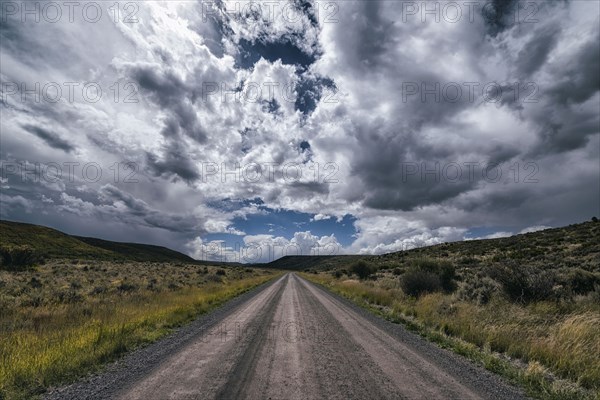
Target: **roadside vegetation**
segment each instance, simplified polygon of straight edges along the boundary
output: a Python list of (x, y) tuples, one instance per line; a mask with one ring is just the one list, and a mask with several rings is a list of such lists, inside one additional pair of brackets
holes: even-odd
[(179, 262), (145, 262), (85, 260), (73, 259), (42, 261), (35, 255), (35, 249), (4, 245), (3, 263), (0, 269), (0, 399), (29, 399), (44, 392), (49, 387), (71, 382), (113, 360), (130, 350), (163, 337), (174, 328), (186, 323), (230, 299), (275, 277), (277, 272), (239, 267), (218, 267)]
[(362, 259), (342, 267), (326, 271), (313, 270), (302, 275), (308, 279), (321, 284), (392, 321), (401, 323), (443, 346), (462, 354), (525, 388), (530, 396), (545, 399), (600, 399), (600, 276), (600, 223), (594, 221), (564, 228), (554, 229), (501, 239), (452, 243)]

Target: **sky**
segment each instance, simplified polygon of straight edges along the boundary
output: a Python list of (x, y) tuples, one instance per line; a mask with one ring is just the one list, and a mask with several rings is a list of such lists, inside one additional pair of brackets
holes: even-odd
[(0, 20), (0, 106), (1, 218), (50, 226), (71, 234), (163, 245), (204, 260), (266, 262), (291, 254), (380, 254), (451, 241), (499, 237), (586, 221), (600, 212), (600, 1), (307, 1), (261, 1), (15, 2), (2, 0)]

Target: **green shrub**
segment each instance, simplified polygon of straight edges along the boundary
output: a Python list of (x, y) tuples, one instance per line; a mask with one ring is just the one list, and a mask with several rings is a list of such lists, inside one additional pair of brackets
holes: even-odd
[(435, 273), (412, 267), (400, 278), (400, 285), (405, 294), (412, 296), (417, 297), (423, 294), (441, 291), (442, 287), (440, 277)]
[(528, 303), (535, 301), (539, 301), (556, 299), (553, 289), (557, 281), (556, 273), (552, 271), (543, 271), (527, 265), (519, 265), (516, 263), (508, 263), (489, 269), (489, 275), (499, 283), (507, 297), (513, 302)]
[(375, 272), (373, 267), (363, 260), (359, 260), (351, 266), (350, 271), (355, 274), (360, 278), (358, 279), (365, 279), (369, 277), (373, 272)]
[(223, 283), (223, 278), (220, 276), (216, 274), (209, 274), (206, 278), (207, 282)]
[(479, 275), (466, 280), (461, 286), (457, 294), (459, 299), (464, 300), (471, 301), (481, 305), (487, 304), (491, 299), (494, 293), (496, 293), (499, 289), (498, 283), (492, 279), (486, 276), (479, 276)]
[(447, 263), (441, 263), (439, 267), (438, 273), (440, 278), (441, 285), (444, 292), (449, 293), (453, 292), (456, 288), (456, 273), (455, 269), (451, 264)]
[(122, 282), (118, 287), (117, 285), (117, 290), (120, 292), (128, 292), (135, 291), (137, 288), (138, 287), (134, 284), (129, 283), (125, 282)]
[(56, 301), (59, 303), (66, 304), (83, 302), (84, 298), (81, 294), (77, 292), (72, 290), (67, 290), (69, 291), (61, 291), (57, 293), (56, 297)]
[(109, 290), (104, 286), (95, 286), (94, 288), (89, 291), (90, 295), (95, 296), (93, 295), (98, 295), (106, 293)]
[(411, 268), (431, 273), (438, 276), (440, 281), (441, 289), (446, 292), (449, 293), (453, 292), (456, 288), (455, 278), (456, 280), (456, 274), (454, 266), (449, 261), (440, 261), (427, 258), (413, 260)]
[(31, 278), (29, 282), (29, 286), (30, 286), (33, 288), (40, 288), (43, 286), (41, 281), (36, 277), (35, 276)]
[(42, 255), (29, 245), (21, 245), (19, 246), (0, 246), (0, 267), (9, 270), (20, 270), (38, 264), (43, 263), (44, 259)]
[(596, 285), (600, 284), (600, 277), (591, 272), (576, 268), (576, 269), (569, 271), (562, 283), (566, 286), (571, 290), (573, 294), (579, 294), (583, 295), (593, 291)]

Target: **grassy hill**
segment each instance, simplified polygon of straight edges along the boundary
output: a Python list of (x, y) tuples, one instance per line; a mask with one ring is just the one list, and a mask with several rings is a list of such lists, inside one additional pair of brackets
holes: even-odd
[(102, 249), (119, 254), (131, 260), (140, 261), (173, 261), (196, 262), (193, 258), (181, 253), (165, 247), (145, 244), (114, 242), (96, 238), (73, 236), (78, 240), (94, 247)]
[(30, 224), (1, 220), (0, 225), (0, 246), (4, 249), (24, 248), (31, 249), (37, 256), (49, 259), (65, 258), (70, 259), (92, 259), (110, 261), (152, 261), (156, 262), (165, 261), (197, 262), (187, 255), (164, 247), (144, 244), (115, 242), (92, 238), (72, 236), (51, 228)]
[(287, 256), (264, 265), (267, 267), (294, 270), (332, 270), (345, 267), (361, 259), (379, 268), (394, 267), (398, 264), (403, 264), (405, 259), (422, 258), (443, 259), (462, 266), (476, 266), (482, 264), (500, 263), (505, 261), (526, 263), (530, 265), (560, 267), (576, 267), (591, 271), (598, 269), (600, 254), (600, 223), (591, 221), (559, 228), (555, 228), (503, 238), (454, 242), (374, 256), (367, 255), (313, 256)]
[(322, 256), (301, 256), (285, 256), (266, 264), (256, 264), (264, 268), (268, 268), (288, 270), (299, 271), (312, 268), (327, 269), (344, 266), (350, 263), (365, 257), (354, 255)]
[(598, 270), (600, 259), (600, 223), (591, 221), (559, 228), (555, 228), (503, 238), (480, 240), (472, 240), (449, 243), (372, 257), (368, 259), (376, 264), (383, 264), (397, 262), (406, 257), (425, 257), (443, 259), (465, 266), (472, 266), (482, 264), (492, 264), (506, 262), (515, 262), (547, 268), (577, 267), (587, 270)]

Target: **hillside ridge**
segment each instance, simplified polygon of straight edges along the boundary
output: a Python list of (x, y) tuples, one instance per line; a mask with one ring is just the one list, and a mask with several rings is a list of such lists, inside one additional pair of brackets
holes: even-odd
[(359, 260), (363, 260), (375, 264), (395, 263), (405, 257), (418, 255), (427, 258), (441, 258), (454, 259), (462, 264), (487, 259), (492, 262), (506, 260), (525, 262), (534, 262), (538, 258), (544, 262), (551, 262), (553, 257), (562, 260), (572, 259), (573, 263), (581, 256), (588, 258), (594, 255), (600, 257), (600, 221), (587, 221), (562, 227), (552, 228), (500, 238), (466, 240), (454, 242), (448, 242), (378, 255), (334, 255), (326, 256), (320, 255), (286, 256), (263, 265), (267, 267), (292, 270), (325, 270), (341, 268)]
[(40, 225), (4, 220), (0, 220), (0, 246), (28, 246), (47, 258), (91, 258), (101, 260), (126, 261), (163, 261), (196, 262), (198, 261), (184, 254), (163, 246), (138, 243), (120, 242), (110, 241), (97, 238), (71, 235), (52, 228)]

